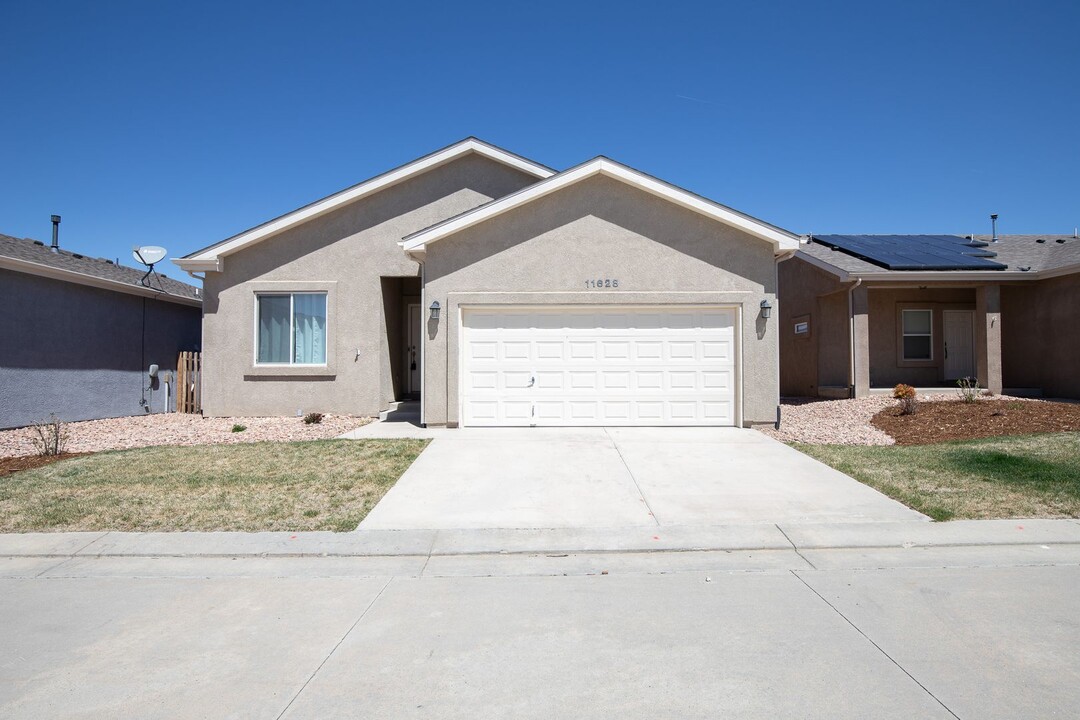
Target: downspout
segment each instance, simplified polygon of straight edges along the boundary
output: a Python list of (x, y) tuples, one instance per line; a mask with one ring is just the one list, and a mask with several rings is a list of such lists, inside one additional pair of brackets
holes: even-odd
[[(791, 258), (798, 252), (798, 248), (785, 251), (776, 254), (774, 266), (774, 285), (775, 295), (777, 299), (777, 311), (779, 315), (780, 308), (779, 298), (780, 293), (779, 284), (779, 264)], [(778, 392), (776, 400), (776, 417), (774, 428), (779, 431), (782, 419), (781, 414), (782, 409)], [(776, 387), (779, 388), (780, 384), (780, 363), (778, 362), (776, 368)], [(780, 340), (778, 336), (778, 353)], [(740, 415), (742, 410), (740, 403)], [(740, 425), (742, 419), (740, 416)]]
[(862, 284), (862, 278), (858, 277), (847, 289), (848, 299), (849, 321), (849, 390), (853, 398), (855, 394), (855, 357), (856, 357), (854, 344), (855, 340), (855, 322), (853, 308), (853, 291)]
[(426, 328), (425, 313), (429, 312), (426, 301), (426, 287), (425, 264), (424, 260), (418, 260), (420, 267), (421, 290), (420, 325), (421, 336), (420, 341), (420, 357), (419, 364), (420, 386), (420, 427), (426, 428), (425, 363), (426, 359), (425, 349), (427, 332)]

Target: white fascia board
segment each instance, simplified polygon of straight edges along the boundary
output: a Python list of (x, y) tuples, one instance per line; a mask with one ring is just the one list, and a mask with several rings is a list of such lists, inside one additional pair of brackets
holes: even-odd
[(188, 272), (194, 272), (207, 271), (216, 272), (221, 271), (223, 264), (222, 258), (214, 258), (203, 260), (190, 258), (171, 258), (172, 262), (182, 269)]
[(478, 140), (471, 138), (328, 197), (231, 238), (225, 242), (182, 259), (176, 263), (183, 269), (220, 271), (221, 267), (196, 266), (196, 262), (217, 260), (250, 245), (336, 209), (346, 204), (375, 193), (470, 153), (475, 153), (542, 179), (552, 176), (554, 171)]
[(400, 244), (407, 253), (413, 254), (431, 243), (554, 192), (567, 186), (596, 175), (603, 174), (744, 231), (751, 235), (772, 243), (776, 252), (798, 249), (800, 237), (748, 217), (688, 192), (662, 182), (607, 159), (599, 158), (575, 168), (556, 175), (516, 193), (409, 236)]
[(198, 307), (202, 305), (201, 300), (172, 294), (163, 291), (108, 279), (24, 260), (0, 256), (0, 268), (11, 270), (41, 277), (145, 297), (151, 297), (170, 302)]

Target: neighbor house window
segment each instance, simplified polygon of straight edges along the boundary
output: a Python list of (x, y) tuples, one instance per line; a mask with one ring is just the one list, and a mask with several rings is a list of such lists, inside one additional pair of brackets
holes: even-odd
[(902, 313), (902, 328), (903, 360), (932, 360), (932, 310), (905, 309)]
[(294, 293), (290, 294), (261, 294), (257, 296), (257, 364), (308, 365), (324, 365), (326, 361), (326, 293)]

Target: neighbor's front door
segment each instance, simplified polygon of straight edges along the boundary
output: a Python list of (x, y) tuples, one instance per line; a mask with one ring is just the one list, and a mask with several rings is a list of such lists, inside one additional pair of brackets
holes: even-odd
[(966, 310), (944, 310), (943, 315), (944, 337), (945, 348), (944, 375), (946, 380), (953, 380), (975, 376), (974, 357), (974, 315), (972, 311)]

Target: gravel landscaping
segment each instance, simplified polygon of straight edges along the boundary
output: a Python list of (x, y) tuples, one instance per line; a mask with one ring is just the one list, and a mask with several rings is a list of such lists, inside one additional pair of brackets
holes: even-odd
[[(169, 413), (78, 422), (64, 424), (68, 434), (67, 453), (86, 453), (156, 446), (185, 446), (252, 443), (265, 441), (287, 442), (330, 439), (369, 423), (372, 419), (358, 416), (325, 415), (321, 423), (307, 425), (299, 417), (268, 417), (204, 418), (198, 415)], [(35, 456), (36, 450), (31, 440), (32, 430), (28, 428), (0, 431), (0, 457)], [(243, 425), (246, 429), (241, 432), (232, 432), (234, 425)]]
[[(880, 446), (896, 444), (894, 438), (872, 423), (875, 416), (897, 405), (897, 401), (888, 395), (873, 395), (865, 398), (832, 400), (823, 400), (808, 398), (784, 398), (781, 402), (781, 422), (779, 430), (769, 427), (760, 428), (762, 432), (782, 442), (821, 445), (843, 445)], [(956, 392), (918, 395), (920, 403), (961, 402)], [(982, 398), (978, 403), (1001, 402), (1013, 403), (1024, 402), (1041, 402), (1023, 398), (998, 396), (993, 400)]]

